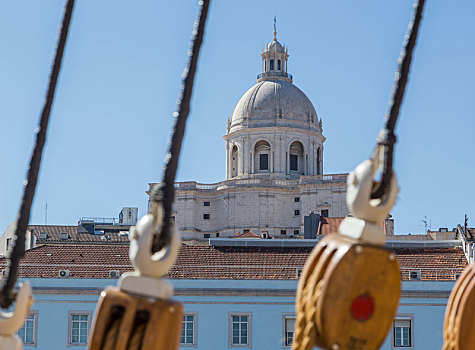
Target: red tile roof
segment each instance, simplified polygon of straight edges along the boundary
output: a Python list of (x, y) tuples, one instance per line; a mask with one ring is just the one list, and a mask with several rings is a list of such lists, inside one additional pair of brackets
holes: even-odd
[(344, 217), (321, 217), (317, 233), (319, 235), (325, 235), (330, 233), (334, 233), (338, 232), (339, 224), (343, 221)]
[(419, 270), (421, 273), (421, 280), (454, 280), (454, 273), (459, 273), (467, 264), (466, 258), (461, 248), (457, 248), (434, 249), (426, 248), (422, 249), (408, 248), (400, 248), (396, 250), (398, 259), (401, 269), (401, 280), (409, 280), (409, 270)]
[[(310, 248), (244, 247), (219, 247), (183, 244), (175, 264), (166, 277), (175, 279), (297, 279), (297, 270), (302, 268), (311, 250)], [(109, 278), (109, 271), (117, 271), (121, 273), (133, 270), (128, 254), (128, 245), (61, 245), (44, 245), (28, 250), (20, 266), (20, 276), (30, 278), (54, 278), (58, 277), (59, 270), (70, 270), (70, 278)], [(422, 280), (454, 280), (455, 274), (460, 272), (468, 264), (461, 248), (417, 249), (409, 248), (399, 249), (394, 250), (397, 256), (401, 269), (401, 277), (403, 281), (409, 279), (409, 270), (420, 270)], [(6, 259), (0, 257), (0, 270), (5, 267)]]
[(235, 238), (242, 239), (244, 238), (249, 239), (260, 239), (263, 237), (253, 232), (249, 231), (241, 234), (236, 235)]
[[(341, 223), (344, 219), (346, 217), (321, 217), (317, 233), (319, 235), (325, 235), (330, 233), (334, 233), (338, 232), (338, 229)], [(383, 222), (379, 224), (383, 229), (386, 234), (386, 230), (384, 222)]]
[[(68, 242), (72, 242), (76, 243), (80, 242), (87, 243), (87, 242), (94, 243), (104, 242), (117, 243), (129, 243), (128, 236), (128, 227), (123, 227), (117, 226), (117, 232), (108, 231), (104, 234), (95, 234), (78, 232), (78, 226), (48, 225), (29, 225), (28, 230), (33, 232), (37, 240), (37, 244), (43, 243), (60, 242), (64, 242), (59, 235), (66, 231), (69, 235)], [(47, 232), (47, 239), (40, 239), (40, 232)]]

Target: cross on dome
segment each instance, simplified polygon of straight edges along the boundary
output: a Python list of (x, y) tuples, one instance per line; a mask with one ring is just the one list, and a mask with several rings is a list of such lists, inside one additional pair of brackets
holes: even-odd
[(275, 40), (276, 42), (277, 38), (276, 23), (276, 14), (274, 17), (274, 36), (273, 40)]

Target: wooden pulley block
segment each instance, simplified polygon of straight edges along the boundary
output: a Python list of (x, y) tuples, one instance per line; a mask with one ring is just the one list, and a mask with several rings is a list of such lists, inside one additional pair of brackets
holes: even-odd
[(183, 315), (183, 306), (178, 302), (131, 295), (116, 288), (108, 288), (102, 292), (97, 308), (98, 312), (94, 320), (94, 332), (90, 341), (90, 349), (99, 350), (163, 350), (178, 349), (179, 345)]
[(463, 272), (458, 279), (452, 291), (448, 301), (444, 321), (444, 350), (456, 350), (475, 349), (475, 338), (473, 334), (473, 326), (475, 322), (475, 269), (473, 265), (469, 265)]
[(398, 263), (394, 254), (380, 246), (368, 244), (339, 234), (331, 234), (322, 239), (313, 250), (305, 266), (299, 282), (297, 293), (297, 319), (293, 350), (309, 350), (316, 346), (326, 349), (374, 350), (379, 348), (384, 341), (390, 329), (397, 309), (400, 292), (400, 273)]
[(171, 224), (171, 243), (156, 253), (151, 252), (152, 243), (157, 223), (161, 217), (161, 211), (157, 209), (157, 213), (144, 216), (139, 222), (136, 227), (132, 227), (129, 235), (130, 243), (130, 258), (135, 267), (135, 271), (124, 273), (119, 280), (117, 288), (109, 288), (103, 291), (96, 309), (90, 341), (89, 350), (176, 350), (179, 346), (183, 316), (183, 307), (181, 303), (172, 300), (173, 294), (173, 286), (162, 278), (172, 266), (176, 259), (180, 245), (179, 237), (175, 227)]

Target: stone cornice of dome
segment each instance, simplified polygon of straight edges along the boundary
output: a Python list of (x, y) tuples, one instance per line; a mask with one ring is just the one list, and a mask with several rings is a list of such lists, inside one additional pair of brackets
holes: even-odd
[(307, 136), (311, 136), (316, 137), (320, 139), (322, 143), (326, 140), (325, 136), (318, 130), (312, 129), (308, 129), (292, 127), (284, 126), (271, 126), (267, 127), (242, 127), (237, 130), (232, 131), (223, 136), (223, 140), (227, 141), (237, 136), (246, 136), (263, 134), (278, 134), (281, 132), (285, 132), (303, 134)]
[(293, 83), (293, 77), (291, 74), (283, 72), (277, 71), (273, 71), (271, 72), (264, 72), (257, 75), (257, 83), (264, 81), (268, 81), (283, 80), (288, 82)]
[(300, 130), (312, 130), (317, 132), (322, 133), (322, 130), (318, 124), (313, 123), (306, 121), (299, 120), (288, 116), (288, 117), (279, 118), (275, 117), (274, 119), (261, 117), (254, 117), (251, 119), (243, 119), (232, 122), (229, 128), (229, 132), (234, 132), (233, 128), (234, 129), (254, 129), (258, 128), (279, 127), (283, 127), (292, 128)]

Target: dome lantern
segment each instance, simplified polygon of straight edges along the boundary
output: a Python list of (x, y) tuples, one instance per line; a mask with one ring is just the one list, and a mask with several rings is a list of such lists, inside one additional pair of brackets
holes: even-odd
[(287, 50), (277, 39), (276, 23), (276, 19), (274, 16), (274, 35), (273, 39), (263, 50), (261, 54), (262, 62), (262, 72), (257, 77), (258, 82), (265, 80), (281, 79), (287, 81), (292, 82), (292, 76), (287, 73), (287, 62), (289, 56)]

